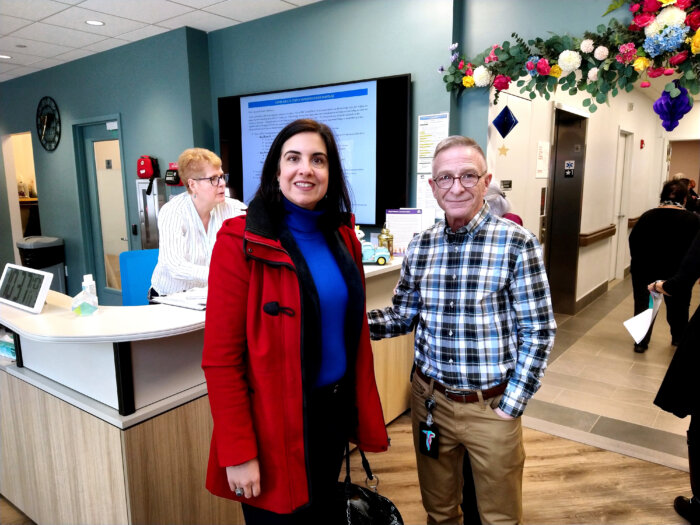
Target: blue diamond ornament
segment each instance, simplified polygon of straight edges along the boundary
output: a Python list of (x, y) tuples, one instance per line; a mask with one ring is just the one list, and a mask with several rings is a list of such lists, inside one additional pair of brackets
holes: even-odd
[(509, 106), (505, 106), (504, 108), (492, 122), (492, 123), (504, 139), (511, 131), (517, 125), (518, 121), (508, 107)]

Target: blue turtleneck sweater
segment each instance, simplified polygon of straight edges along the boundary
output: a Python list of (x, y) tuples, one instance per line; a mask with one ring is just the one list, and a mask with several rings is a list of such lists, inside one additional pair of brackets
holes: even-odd
[(318, 221), (323, 212), (300, 208), (284, 198), (285, 214), (285, 222), (305, 260), (313, 279), (318, 294), (321, 314), (320, 325), (322, 329), (322, 360), (315, 386), (322, 386), (334, 383), (345, 375), (347, 365), (344, 328), (348, 296), (347, 286), (336, 261), (328, 246), (324, 237), (318, 226)]

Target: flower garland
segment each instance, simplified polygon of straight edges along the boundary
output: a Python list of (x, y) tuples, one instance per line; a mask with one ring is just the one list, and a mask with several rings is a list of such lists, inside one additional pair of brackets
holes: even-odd
[[(675, 74), (678, 78), (666, 85), (662, 103), (655, 104), (654, 108), (681, 107), (688, 112), (692, 104), (692, 95), (700, 94), (700, 0), (613, 0), (605, 14), (627, 5), (633, 16), (632, 22), (628, 27), (611, 18), (607, 27), (601, 23), (594, 32), (586, 31), (581, 40), (567, 35), (554, 35), (546, 40), (539, 38), (527, 41), (512, 33), (513, 42), (507, 41), (495, 45), (470, 60), (457, 51), (458, 43), (449, 47), (452, 54), (449, 66), (439, 68), (448, 91), (454, 91), (459, 95), (472, 88), (493, 86), (496, 91), (496, 103), (500, 91), (507, 89), (514, 80), (522, 93), (529, 92), (530, 100), (539, 95), (548, 99), (557, 88), (574, 95), (580, 91), (589, 94), (582, 104), (592, 113), (602, 104), (623, 91), (631, 92), (639, 79), (639, 87), (646, 88), (650, 86), (649, 78)], [(678, 125), (678, 120), (660, 112), (664, 128), (669, 131)], [(674, 104), (668, 101), (681, 96), (689, 100)]]

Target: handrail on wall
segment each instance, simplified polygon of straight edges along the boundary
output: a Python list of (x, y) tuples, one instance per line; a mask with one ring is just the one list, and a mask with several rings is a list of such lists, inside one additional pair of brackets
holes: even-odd
[(610, 225), (594, 231), (587, 233), (579, 233), (579, 246), (586, 246), (590, 245), (594, 243), (615, 235), (616, 231), (616, 227), (614, 224), (610, 224)]

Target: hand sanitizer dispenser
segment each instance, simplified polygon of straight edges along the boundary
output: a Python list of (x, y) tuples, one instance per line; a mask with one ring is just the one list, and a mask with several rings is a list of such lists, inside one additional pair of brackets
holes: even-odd
[(90, 315), (97, 311), (98, 307), (98, 299), (96, 291), (96, 284), (94, 281), (92, 274), (86, 274), (83, 279), (81, 292), (73, 298), (72, 305), (72, 309), (77, 315), (82, 316)]

